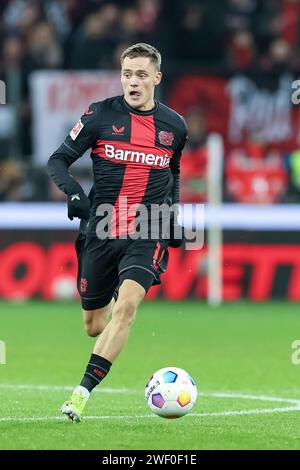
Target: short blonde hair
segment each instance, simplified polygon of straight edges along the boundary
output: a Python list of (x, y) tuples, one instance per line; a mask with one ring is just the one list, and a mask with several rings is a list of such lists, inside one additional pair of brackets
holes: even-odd
[(129, 57), (131, 59), (138, 57), (148, 57), (150, 60), (154, 65), (158, 71), (160, 71), (161, 63), (161, 55), (160, 53), (155, 47), (145, 43), (138, 43), (129, 47), (122, 53), (120, 58), (121, 64), (122, 65), (125, 58), (125, 57)]

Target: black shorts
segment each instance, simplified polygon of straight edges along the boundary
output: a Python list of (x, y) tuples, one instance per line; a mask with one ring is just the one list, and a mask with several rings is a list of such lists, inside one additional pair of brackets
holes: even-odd
[(167, 242), (163, 241), (159, 242), (153, 240), (112, 239), (101, 240), (96, 237), (90, 237), (80, 233), (75, 244), (78, 261), (78, 269), (77, 286), (81, 299), (83, 309), (88, 310), (92, 310), (103, 307), (109, 303), (121, 284), (126, 279), (130, 279), (135, 281), (141, 285), (147, 292), (152, 285), (161, 283), (160, 278), (161, 273), (166, 271), (168, 260)]

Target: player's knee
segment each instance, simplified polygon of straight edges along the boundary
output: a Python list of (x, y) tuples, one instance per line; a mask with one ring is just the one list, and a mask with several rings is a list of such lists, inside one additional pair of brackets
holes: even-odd
[(108, 322), (108, 318), (110, 310), (107, 308), (100, 309), (89, 311), (83, 310), (83, 321), (85, 330), (88, 335), (92, 337), (95, 337), (102, 333), (106, 326)]
[(95, 326), (93, 322), (92, 321), (90, 322), (85, 322), (84, 324), (85, 330), (88, 336), (93, 337), (95, 337), (99, 335), (103, 330), (99, 331), (99, 328)]
[(136, 313), (136, 303), (131, 299), (124, 299), (124, 300), (117, 303), (114, 310), (114, 315), (119, 323), (126, 325), (130, 325), (133, 321), (135, 317)]

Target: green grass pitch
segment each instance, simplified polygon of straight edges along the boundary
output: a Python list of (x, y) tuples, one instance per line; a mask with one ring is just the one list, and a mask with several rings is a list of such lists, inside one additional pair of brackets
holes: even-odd
[[(0, 339), (6, 343), (6, 364), (0, 366), (0, 449), (183, 449), (300, 449), (300, 365), (293, 365), (291, 360), (293, 340), (300, 339), (300, 307), (296, 304), (282, 303), (252, 304), (245, 302), (224, 305), (216, 310), (203, 303), (194, 301), (171, 303), (160, 301), (146, 302), (141, 306), (126, 347), (112, 368), (110, 374), (94, 392), (87, 406), (85, 419), (79, 424), (71, 424), (59, 415), (59, 407), (80, 380), (95, 340), (86, 336), (82, 326), (79, 302), (60, 302), (46, 303), (36, 301), (23, 303), (0, 302)], [(191, 415), (175, 420), (165, 420), (153, 415), (147, 406), (144, 397), (145, 382), (154, 371), (165, 366), (176, 366), (187, 370), (197, 381), (199, 396)]]

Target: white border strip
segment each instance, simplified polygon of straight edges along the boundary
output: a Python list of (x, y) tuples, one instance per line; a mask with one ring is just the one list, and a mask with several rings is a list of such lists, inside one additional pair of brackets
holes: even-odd
[[(223, 229), (232, 230), (276, 230), (281, 231), (300, 230), (300, 206), (296, 204), (268, 205), (228, 204), (226, 203), (221, 206), (219, 215), (220, 223)], [(65, 203), (0, 203), (0, 229), (54, 229), (77, 230), (79, 223), (78, 218), (71, 221), (67, 218), (67, 208)], [(202, 217), (197, 217), (197, 205), (193, 204), (186, 204), (182, 206), (183, 210), (183, 224), (188, 228), (192, 228), (196, 222), (200, 230), (203, 224)], [(213, 223), (213, 219), (215, 212), (211, 211), (208, 206), (205, 206), (204, 215), (204, 223), (205, 227)], [(203, 206), (199, 205), (202, 214)]]

